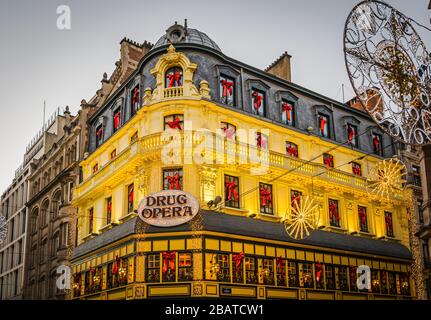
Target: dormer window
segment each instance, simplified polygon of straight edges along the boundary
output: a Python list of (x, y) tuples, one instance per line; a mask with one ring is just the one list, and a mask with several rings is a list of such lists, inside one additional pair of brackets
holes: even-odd
[(131, 107), (131, 115), (133, 116), (139, 108), (140, 96), (139, 89), (139, 85), (136, 85), (131, 91), (130, 95)]
[(318, 117), (319, 133), (322, 137), (329, 138), (330, 138), (330, 129), (329, 124), (330, 126), (329, 117), (329, 116), (323, 114), (319, 114)]
[(265, 116), (265, 107), (266, 103), (265, 98), (265, 92), (252, 88), (252, 95), (251, 93), (252, 101), (252, 112), (257, 115), (261, 116)]
[(176, 114), (174, 115), (165, 116), (164, 119), (164, 130), (172, 129), (175, 130), (183, 130), (184, 116), (181, 114)]
[(294, 116), (294, 104), (288, 101), (283, 99), (281, 102), (281, 114), (282, 122), (290, 126), (294, 126), (295, 121)]
[(174, 67), (172, 68), (171, 68), (166, 71), (165, 80), (165, 87), (167, 88), (180, 87), (183, 85), (183, 72), (181, 68), (179, 67)]
[(380, 134), (374, 133), (372, 135), (372, 140), (373, 150), (374, 154), (382, 156), (382, 137)]
[(118, 108), (114, 110), (113, 123), (113, 131), (115, 132), (120, 128), (121, 124), (121, 110), (122, 109)]
[(224, 75), (220, 75), (220, 98), (221, 102), (227, 105), (233, 106), (234, 105), (235, 97), (235, 80), (232, 78), (228, 77)]
[(96, 147), (98, 147), (102, 144), (103, 140), (103, 127), (104, 126), (100, 125), (96, 128)]
[(351, 124), (347, 124), (347, 137), (349, 144), (355, 147), (359, 146), (358, 145), (357, 133), (358, 131), (356, 126)]

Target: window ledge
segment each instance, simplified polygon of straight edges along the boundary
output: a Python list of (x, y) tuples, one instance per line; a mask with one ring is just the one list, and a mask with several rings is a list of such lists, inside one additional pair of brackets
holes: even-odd
[(223, 213), (231, 214), (236, 215), (243, 216), (247, 216), (247, 215), (249, 212), (249, 210), (247, 210), (239, 208), (226, 207), (222, 207), (221, 209)]
[(369, 232), (357, 231), (355, 231), (350, 234), (352, 235), (357, 235), (366, 237), (370, 238), (374, 238), (375, 236), (376, 235)]
[(119, 221), (124, 222), (137, 216), (137, 213), (133, 212), (131, 212), (127, 214), (126, 215), (121, 217), (120, 219), (119, 217)]
[(89, 234), (82, 239), (84, 241), (90, 240), (91, 239), (98, 235), (97, 233), (91, 233)]
[[(254, 216), (254, 219), (255, 218), (259, 220), (270, 221), (274, 221), (279, 222), (282, 218), (278, 216), (269, 214), (259, 213)], [(250, 217), (253, 217), (252, 215), (252, 214), (247, 215)]]
[(346, 228), (342, 227), (338, 227), (329, 225), (330, 226), (326, 226), (322, 227), (326, 230), (327, 230), (340, 233), (346, 233), (348, 230)]
[(396, 242), (400, 242), (400, 240), (395, 237), (386, 236), (382, 236), (377, 239), (382, 240)]
[(108, 230), (117, 225), (118, 225), (117, 223), (113, 222), (112, 222), (108, 224), (99, 229), (100, 232), (103, 232)]

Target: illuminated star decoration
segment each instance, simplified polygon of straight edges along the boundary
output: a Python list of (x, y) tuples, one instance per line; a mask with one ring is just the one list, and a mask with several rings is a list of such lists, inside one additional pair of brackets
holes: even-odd
[(7, 236), (7, 222), (5, 217), (4, 216), (0, 216), (0, 243), (1, 245), (6, 238)]
[(396, 159), (386, 159), (377, 164), (375, 168), (370, 172), (370, 177), (368, 178), (367, 189), (368, 193), (377, 199), (382, 200), (389, 200), (389, 196), (395, 194), (404, 189), (406, 182), (406, 167), (400, 160)]
[(293, 203), (290, 215), (287, 215), (283, 222), (287, 233), (290, 237), (294, 239), (301, 240), (306, 238), (310, 236), (313, 231), (318, 227), (319, 217), (319, 211), (318, 204), (315, 203), (314, 198), (307, 196), (303, 196), (299, 201), (295, 200)]

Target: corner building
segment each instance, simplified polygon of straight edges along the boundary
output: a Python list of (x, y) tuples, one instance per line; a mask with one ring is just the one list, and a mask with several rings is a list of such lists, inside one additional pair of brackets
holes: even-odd
[[(366, 187), (366, 179), (371, 169), (384, 158), (392, 157), (398, 146), (374, 124), (366, 113), (349, 105), (335, 101), (291, 82), (290, 57), (286, 52), (264, 71), (225, 56), (215, 42), (202, 32), (175, 23), (143, 57), (135, 71), (106, 101), (90, 119), (88, 155), (81, 163), (83, 180), (74, 190), (73, 204), (78, 209), (78, 245), (74, 250), (72, 261), (73, 299), (150, 299), (164, 297), (220, 298), (241, 297), (260, 299), (409, 299), (416, 297), (411, 270), (412, 256), (409, 246), (407, 195), (402, 192), (391, 194), (389, 200), (372, 199)], [(200, 202), (200, 215), (187, 224), (164, 228), (146, 225), (136, 214), (139, 203), (145, 196), (166, 189), (181, 189), (194, 195)], [(224, 162), (165, 164), (161, 152), (171, 140), (165, 141), (161, 135), (167, 128), (180, 134), (180, 142), (196, 145), (203, 139), (198, 136), (190, 137), (184, 128), (190, 120), (194, 129), (205, 128), (214, 133), (221, 128), (221, 139), (234, 145), (234, 154), (223, 156)], [(319, 227), (306, 239), (298, 240), (289, 236), (281, 222), (296, 201), (305, 201), (308, 195), (317, 200), (319, 213)], [(269, 170), (261, 175), (252, 174), (253, 164), (239, 162), (239, 156), (253, 152), (261, 154), (268, 150)], [(356, 269), (363, 264), (371, 267), (371, 290), (359, 290), (356, 286)], [(221, 156), (210, 150), (196, 152), (209, 161)], [(250, 131), (248, 143), (240, 142), (239, 131)], [(209, 203), (219, 195), (223, 202), (214, 208)]]

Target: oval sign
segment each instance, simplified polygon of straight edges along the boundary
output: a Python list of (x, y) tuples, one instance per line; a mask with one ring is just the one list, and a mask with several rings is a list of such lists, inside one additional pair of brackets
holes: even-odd
[(151, 194), (144, 198), (140, 203), (138, 207), (138, 213), (140, 218), (145, 222), (151, 225), (159, 227), (168, 227), (177, 226), (186, 223), (194, 218), (199, 213), (199, 202), (194, 196), (186, 192), (178, 190), (167, 190)]

